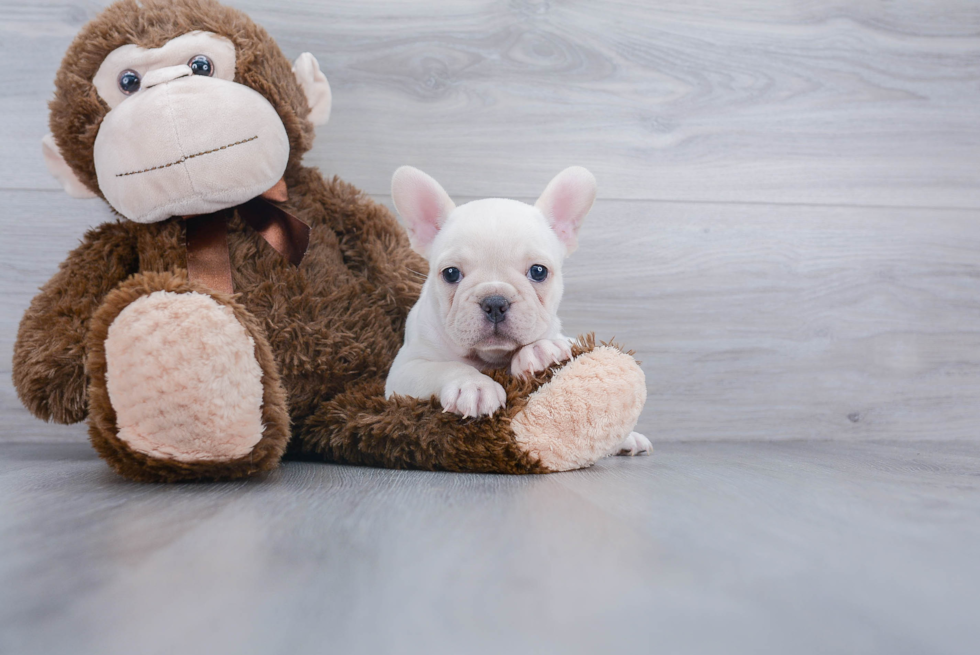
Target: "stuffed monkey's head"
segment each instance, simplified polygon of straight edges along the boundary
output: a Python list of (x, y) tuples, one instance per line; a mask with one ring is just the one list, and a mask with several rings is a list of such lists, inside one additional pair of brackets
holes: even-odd
[(50, 105), (50, 134), (42, 142), (47, 167), (75, 197), (103, 196), (118, 213), (139, 223), (157, 222), (171, 216), (208, 213), (240, 204), (265, 192), (296, 167), (313, 140), (313, 125), (327, 122), (331, 99), (329, 87), (313, 56), (306, 52), (291, 65), (269, 35), (241, 12), (207, 0), (119, 0), (84, 27), (67, 52), (56, 78), (56, 94)]

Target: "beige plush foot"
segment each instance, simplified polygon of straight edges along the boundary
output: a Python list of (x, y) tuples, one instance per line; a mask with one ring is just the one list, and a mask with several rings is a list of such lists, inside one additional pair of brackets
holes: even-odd
[(159, 291), (140, 297), (123, 309), (110, 325), (105, 345), (106, 385), (118, 425), (118, 438), (135, 451), (154, 457), (184, 462), (227, 461), (247, 455), (262, 438), (262, 371), (256, 359), (253, 341), (229, 307), (219, 304), (206, 294)]
[(513, 418), (511, 425), (517, 441), (552, 471), (565, 471), (589, 466), (612, 452), (627, 439), (638, 419), (646, 398), (645, 376), (633, 358), (612, 347), (601, 346), (572, 360), (529, 397), (527, 406)]

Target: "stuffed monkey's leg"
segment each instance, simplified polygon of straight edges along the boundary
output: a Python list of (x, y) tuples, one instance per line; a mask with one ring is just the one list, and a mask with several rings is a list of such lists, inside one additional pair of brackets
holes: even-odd
[(229, 296), (213, 293), (177, 274), (146, 273), (132, 277), (110, 294), (93, 318), (88, 340), (86, 369), (89, 378), (90, 434), (93, 445), (115, 470), (131, 480), (164, 481), (241, 478), (277, 466), (289, 437), (289, 421), (285, 398), (268, 343), (254, 318)]
[(289, 453), (301, 456), (370, 466), (468, 472), (521, 473), (543, 473), (587, 467), (616, 450), (635, 426), (646, 397), (643, 373), (633, 358), (613, 347), (596, 347), (590, 340), (573, 348), (574, 358), (556, 371), (543, 372), (531, 380), (521, 380), (498, 371), (489, 374), (507, 390), (507, 405), (490, 417), (468, 420), (443, 411), (437, 399), (422, 400), (400, 397), (384, 400), (384, 382), (380, 380), (359, 384), (323, 405), (297, 429)]
[(288, 456), (386, 468), (509, 473), (543, 473), (548, 471), (516, 443), (509, 426), (510, 416), (506, 408), (482, 419), (462, 419), (458, 415), (443, 411), (437, 399), (421, 400), (399, 396), (386, 400), (384, 396), (384, 380), (375, 380), (354, 385), (321, 406), (301, 424), (295, 426), (296, 435), (290, 444)]

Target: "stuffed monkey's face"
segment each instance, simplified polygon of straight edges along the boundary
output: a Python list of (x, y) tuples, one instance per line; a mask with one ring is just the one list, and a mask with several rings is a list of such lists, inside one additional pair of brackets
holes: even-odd
[[(290, 154), (289, 136), (276, 110), (264, 96), (244, 84), (236, 83), (236, 49), (229, 39), (209, 32), (195, 31), (167, 41), (162, 47), (147, 49), (131, 44), (115, 48), (104, 60), (91, 82), (109, 110), (101, 122), (94, 144), (93, 160), (100, 190), (116, 211), (134, 222), (151, 223), (173, 216), (208, 213), (239, 204), (270, 190), (283, 176)], [(310, 106), (309, 122), (323, 124), (329, 114), (330, 89), (313, 56), (305, 52), (294, 65), (294, 72)], [(74, 196), (90, 195), (68, 168), (52, 139), (45, 137), (45, 157), (51, 170)]]
[(289, 143), (285, 128), (273, 106), (257, 92), (235, 81), (235, 48), (228, 39), (206, 32), (191, 32), (170, 41), (160, 48), (144, 49), (132, 44), (117, 48), (106, 57), (92, 83), (110, 109), (100, 125), (93, 152), (99, 186), (107, 200), (119, 213), (136, 222), (149, 223), (173, 216), (208, 213), (246, 201), (273, 187), (284, 173), (289, 154)]

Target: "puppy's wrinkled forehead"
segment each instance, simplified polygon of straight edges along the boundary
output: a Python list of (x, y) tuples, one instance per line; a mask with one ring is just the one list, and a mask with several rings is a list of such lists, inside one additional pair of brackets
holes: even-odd
[(506, 199), (484, 199), (470, 202), (457, 207), (434, 241), (434, 252), (440, 253), (440, 260), (453, 259), (463, 259), (489, 265), (496, 263), (502, 265), (529, 257), (547, 256), (553, 262), (560, 262), (562, 256), (560, 242), (539, 210), (522, 202)]

